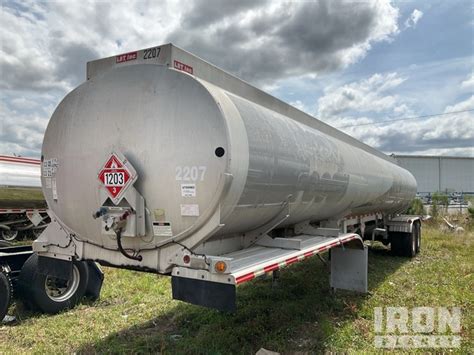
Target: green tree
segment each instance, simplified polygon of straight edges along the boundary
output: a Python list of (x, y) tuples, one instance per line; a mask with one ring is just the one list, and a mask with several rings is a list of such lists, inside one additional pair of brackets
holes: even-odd
[(474, 219), (474, 207), (468, 207), (468, 212), (470, 216), (471, 219)]
[(437, 206), (444, 206), (446, 211), (447, 211), (448, 206), (449, 202), (449, 198), (447, 195), (440, 192), (434, 192), (432, 196), (432, 204), (434, 208), (435, 204)]
[(430, 214), (432, 217), (436, 219), (437, 218), (439, 213), (439, 209), (438, 204), (434, 201), (432, 201), (431, 209), (430, 210)]
[(406, 214), (413, 215), (424, 215), (425, 213), (425, 211), (422, 200), (418, 198), (416, 198), (412, 200), (409, 207), (406, 212)]

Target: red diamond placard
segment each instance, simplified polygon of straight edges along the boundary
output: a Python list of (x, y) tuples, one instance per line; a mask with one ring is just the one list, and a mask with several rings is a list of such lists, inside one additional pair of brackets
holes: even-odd
[(99, 173), (98, 177), (107, 190), (110, 196), (114, 199), (123, 191), (126, 189), (131, 181), (131, 173), (115, 154), (112, 154), (102, 169)]

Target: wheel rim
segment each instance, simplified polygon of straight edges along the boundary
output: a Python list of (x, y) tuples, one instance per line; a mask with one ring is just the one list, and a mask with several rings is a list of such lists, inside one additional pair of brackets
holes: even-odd
[(412, 233), (412, 255), (415, 255), (416, 253), (416, 244), (417, 238), (416, 227), (415, 229)]
[(71, 298), (76, 292), (79, 286), (80, 280), (80, 274), (79, 270), (76, 265), (73, 265), (72, 278), (68, 280), (61, 279), (51, 276), (47, 276), (45, 282), (45, 290), (48, 297), (52, 300), (56, 302), (62, 302), (67, 300)]
[(5, 230), (3, 231), (2, 232), (2, 238), (7, 241), (10, 241), (15, 240), (18, 234), (18, 231), (14, 230), (7, 231)]

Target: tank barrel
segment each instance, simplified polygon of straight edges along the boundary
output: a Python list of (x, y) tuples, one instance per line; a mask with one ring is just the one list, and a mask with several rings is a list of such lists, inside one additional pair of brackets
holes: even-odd
[[(153, 254), (182, 245), (192, 251), (217, 241), (223, 241), (215, 253), (222, 253), (243, 246), (228, 242), (241, 236), (246, 243), (276, 228), (286, 228), (301, 223), (313, 223), (362, 214), (395, 214), (404, 210), (416, 193), (416, 182), (412, 175), (387, 156), (305, 114), (171, 44), (154, 48), (155, 58), (148, 58), (149, 49), (103, 59), (88, 63), (88, 80), (66, 96), (56, 109), (47, 127), (42, 148), (42, 185), (48, 205), (63, 228), (74, 234), (80, 242), (94, 249), (98, 246), (115, 251), (111, 263), (153, 268), (163, 272), (169, 271), (172, 263)], [(89, 257), (99, 259), (101, 251), (97, 250)]]

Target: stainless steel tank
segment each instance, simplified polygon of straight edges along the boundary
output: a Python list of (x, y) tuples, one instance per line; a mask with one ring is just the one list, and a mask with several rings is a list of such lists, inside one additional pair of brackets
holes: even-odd
[(0, 212), (7, 209), (21, 209), (44, 208), (46, 204), (41, 191), (40, 168), (40, 162), (38, 159), (9, 156), (0, 155)]
[[(403, 211), (416, 193), (416, 181), (408, 171), (391, 162), (343, 140), (327, 134), (259, 104), (258, 97), (253, 100), (236, 95), (195, 76), (160, 65), (135, 64), (113, 68), (89, 80), (67, 95), (54, 112), (46, 131), (42, 150), (43, 170), (42, 178), (43, 190), (49, 206), (63, 223), (84, 240), (103, 245), (114, 245), (109, 236), (102, 234), (101, 221), (93, 220), (91, 214), (102, 204), (98, 174), (112, 152), (121, 152), (135, 168), (138, 178), (134, 186), (144, 198), (147, 212), (146, 236), (135, 242), (135, 246), (163, 243), (172, 238), (191, 238), (195, 231), (203, 230), (218, 210), (221, 229), (200, 235), (197, 245), (210, 238), (225, 237), (254, 230), (275, 218), (287, 207), (290, 215), (278, 227), (308, 220), (317, 221), (373, 212), (393, 213)], [(169, 223), (171, 234), (165, 237), (154, 232), (152, 224), (157, 221)]]

